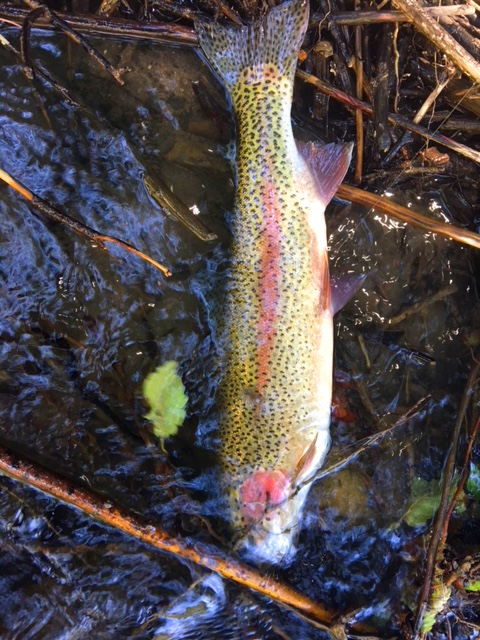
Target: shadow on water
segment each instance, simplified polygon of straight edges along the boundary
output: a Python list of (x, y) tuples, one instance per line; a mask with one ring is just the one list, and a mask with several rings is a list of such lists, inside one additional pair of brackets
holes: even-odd
[[(108, 58), (127, 68), (125, 88), (120, 88), (80, 53), (52, 37), (36, 36), (34, 52), (85, 108), (66, 108), (52, 91), (40, 87), (53, 127), (47, 127), (31, 89), (8, 53), (0, 49), (0, 166), (58, 208), (98, 230), (124, 239), (169, 267), (175, 273), (168, 281), (149, 265), (119, 250), (110, 255), (67, 230), (33, 215), (26, 203), (8, 188), (0, 186), (0, 336), (0, 421), (2, 442), (111, 498), (113, 502), (161, 523), (168, 531), (211, 541), (201, 517), (221, 518), (212, 490), (215, 430), (208, 417), (215, 391), (216, 371), (203, 292), (218, 281), (227, 259), (228, 236), (223, 213), (232, 209), (233, 186), (225, 142), (216, 124), (205, 117), (191, 83), (209, 75), (194, 51), (129, 44), (98, 43)], [(330, 207), (328, 221), (333, 272), (369, 272), (362, 290), (336, 318), (337, 401), (345, 410), (332, 424), (335, 454), (378, 429), (382, 418), (396, 418), (424, 396), (431, 397), (428, 411), (337, 474), (315, 483), (309, 495), (296, 561), (280, 575), (310, 596), (340, 608), (367, 607), (378, 624), (395, 627), (394, 616), (411, 596), (422, 551), (419, 530), (402, 521), (414, 479), (438, 479), (468, 370), (478, 308), (470, 250), (394, 222), (376, 213), (338, 205)], [(0, 602), (0, 631), (3, 638), (179, 638), (319, 638), (325, 635), (303, 621), (198, 568), (153, 551), (95, 523), (51, 499), (2, 478), (0, 498)], [(190, 399), (188, 424), (168, 444), (168, 459), (148, 441), (140, 386), (148, 373), (166, 360), (178, 360)], [(221, 239), (217, 244), (203, 244), (151, 202), (141, 180), (144, 173), (161, 176)], [(396, 197), (436, 216), (441, 186), (431, 176), (421, 195), (405, 189)], [(387, 319), (451, 284), (451, 294), (392, 326)]]

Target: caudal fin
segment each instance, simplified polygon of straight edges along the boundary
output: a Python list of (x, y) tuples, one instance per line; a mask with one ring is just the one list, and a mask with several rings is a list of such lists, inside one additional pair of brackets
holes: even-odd
[(240, 27), (227, 27), (215, 22), (196, 21), (195, 27), (201, 46), (207, 58), (231, 93), (239, 80), (246, 77), (248, 82), (249, 69), (253, 71), (254, 80), (258, 81), (264, 72), (272, 74), (271, 67), (282, 77), (293, 81), (299, 52), (308, 25), (309, 5), (308, 0), (290, 0), (272, 9), (264, 17), (248, 26)]

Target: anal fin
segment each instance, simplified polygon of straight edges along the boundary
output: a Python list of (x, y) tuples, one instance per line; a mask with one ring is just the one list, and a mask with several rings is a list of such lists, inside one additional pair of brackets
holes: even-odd
[(367, 273), (361, 273), (359, 274), (348, 274), (338, 277), (333, 277), (330, 279), (331, 289), (331, 309), (333, 314), (335, 314), (343, 308), (355, 295), (360, 289), (366, 279), (371, 274)]

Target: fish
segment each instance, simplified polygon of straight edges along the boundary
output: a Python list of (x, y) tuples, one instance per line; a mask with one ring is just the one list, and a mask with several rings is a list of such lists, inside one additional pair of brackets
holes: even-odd
[(257, 563), (286, 564), (294, 557), (304, 504), (315, 472), (321, 467), (330, 445), (329, 427), (331, 410), (333, 355), (333, 314), (324, 211), (344, 177), (351, 159), (351, 145), (309, 143), (298, 146), (293, 135), (291, 120), (294, 78), (298, 57), (308, 24), (309, 10), (308, 0), (288, 0), (247, 26), (231, 27), (202, 19), (194, 24), (202, 52), (226, 89), (237, 120), (236, 191), (231, 227), (232, 235), (231, 262), (222, 307), (222, 332), (219, 340), (223, 373), (217, 391), (220, 485), (226, 497), (227, 515), (240, 552)]

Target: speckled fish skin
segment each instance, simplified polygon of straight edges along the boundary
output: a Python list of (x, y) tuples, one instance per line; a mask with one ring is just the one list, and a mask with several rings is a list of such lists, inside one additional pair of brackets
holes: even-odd
[[(309, 480), (322, 463), (330, 443), (329, 428), (331, 405), (333, 332), (324, 209), (347, 169), (350, 150), (336, 145), (299, 151), (293, 137), (290, 116), (295, 68), (308, 21), (307, 0), (294, 0), (274, 8), (262, 20), (241, 29), (201, 22), (195, 25), (202, 49), (228, 90), (236, 116), (238, 129), (236, 202), (233, 224), (232, 262), (224, 309), (223, 362), (225, 372), (218, 391), (221, 469), (224, 487), (229, 495), (231, 525), (243, 535), (242, 545), (254, 559), (276, 562), (291, 556)], [(307, 155), (318, 164), (314, 172), (306, 163)]]

